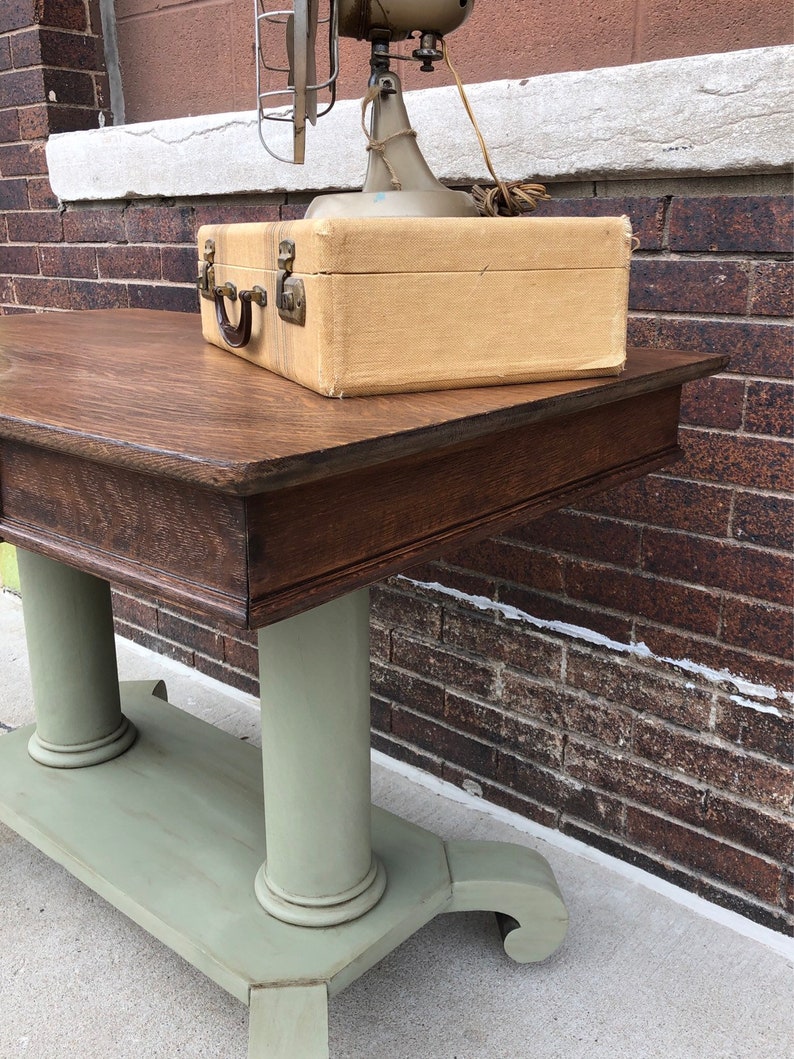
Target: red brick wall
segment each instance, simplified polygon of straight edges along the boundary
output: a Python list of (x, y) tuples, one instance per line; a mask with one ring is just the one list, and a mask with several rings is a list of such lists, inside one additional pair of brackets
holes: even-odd
[[(544, 204), (546, 214), (628, 212), (643, 246), (633, 262), (630, 339), (638, 344), (727, 352), (733, 360), (725, 376), (689, 387), (683, 406), (683, 461), (657, 474), (453, 555), (373, 590), (373, 716), (377, 746), (526, 815), (582, 839), (772, 927), (789, 931), (794, 923), (793, 831), (792, 827), (794, 712), (783, 691), (791, 688), (791, 329), (791, 199), (769, 194), (704, 195), (689, 181), (687, 193), (617, 199), (586, 197)], [(42, 147), (47, 130), (95, 124), (105, 98), (94, 11), (78, 0), (31, 6), (16, 0), (0, 11), (0, 306), (3, 312), (130, 305), (194, 311), (195, 232), (207, 220), (268, 220), (299, 215), (302, 207), (279, 197), (58, 207), (49, 190)], [(120, 631), (248, 691), (257, 689), (252, 636), (192, 623), (177, 609), (118, 593), (116, 600)], [(55, 52), (44, 49), (51, 32), (61, 42)]]
[[(788, 0), (736, 3), (731, 0), (677, 0), (673, 8), (663, 0), (532, 0), (476, 0), (472, 17), (449, 38), (450, 52), (465, 82), (472, 83), (632, 63), (790, 43), (792, 38), (791, 6)], [(116, 0), (119, 48), (128, 122), (256, 108), (254, 55), (253, 4), (242, 6), (234, 0), (193, 0), (189, 3), (164, 3), (159, 0)], [(365, 43), (342, 39), (338, 98), (362, 97), (368, 74), (369, 50)], [(420, 72), (415, 63), (400, 63), (398, 73), (408, 89), (453, 84), (450, 74), (441, 66), (431, 76)], [(191, 54), (203, 57), (201, 62), (176, 63), (161, 41), (179, 39)], [(408, 45), (397, 44), (395, 50), (410, 54)], [(266, 1), (265, 7), (272, 10), (280, 5)]]

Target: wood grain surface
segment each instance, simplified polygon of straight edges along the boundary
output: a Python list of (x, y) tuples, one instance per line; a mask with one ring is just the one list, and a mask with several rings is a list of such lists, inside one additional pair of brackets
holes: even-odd
[(627, 369), (620, 377), (338, 400), (327, 399), (204, 342), (195, 316), (147, 310), (102, 310), (13, 316), (0, 320), (0, 435), (92, 459), (244, 495), (325, 476), (614, 401), (714, 373), (725, 365), (725, 358), (664, 350), (630, 350)]
[(632, 350), (627, 371), (617, 378), (330, 401), (201, 341), (196, 317), (137, 309), (10, 317), (0, 320), (0, 537), (115, 582), (239, 626), (260, 627), (587, 495), (652, 470), (675, 458), (681, 384), (721, 369), (724, 358), (658, 350)]

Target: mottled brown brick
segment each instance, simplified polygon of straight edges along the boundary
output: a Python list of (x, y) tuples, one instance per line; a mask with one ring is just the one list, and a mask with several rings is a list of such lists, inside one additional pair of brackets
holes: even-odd
[[(10, 43), (10, 39), (7, 35), (0, 37), (0, 72), (4, 72), (12, 67), (12, 60)], [(0, 29), (0, 33), (4, 32)]]
[(247, 694), (257, 696), (259, 692), (259, 685), (258, 680), (247, 673), (243, 672), (224, 664), (213, 657), (209, 657), (197, 651), (194, 655), (194, 667), (199, 671), (227, 685), (234, 687)]
[(163, 206), (133, 206), (126, 211), (126, 229), (129, 241), (133, 243), (195, 243), (195, 225), (191, 208), (186, 206), (175, 207)]
[[(98, 127), (98, 113), (93, 105), (87, 106), (48, 105), (44, 108), (47, 127), (49, 133), (62, 133), (81, 130), (90, 130)], [(22, 126), (22, 116), (27, 111), (20, 111), (20, 126)], [(108, 117), (108, 124), (112, 123)], [(34, 138), (30, 134), (27, 138)]]
[(432, 682), (420, 676), (389, 666), (373, 662), (371, 666), (371, 687), (373, 691), (386, 700), (399, 704), (440, 719), (444, 714), (444, 689), (441, 684)]
[[(495, 598), (496, 590), (495, 579), (484, 574), (470, 572), (451, 567), (445, 561), (441, 563), (427, 563), (415, 566), (406, 571), (407, 577), (421, 582), (441, 584), (443, 587), (473, 596), (485, 598), (491, 600)], [(411, 591), (416, 591), (445, 602), (449, 602), (449, 597), (431, 589), (416, 588), (412, 587)], [(472, 605), (460, 600), (455, 600), (455, 605), (476, 610)]]
[(499, 745), (504, 741), (503, 728), (504, 713), (494, 706), (482, 703), (453, 691), (445, 691), (443, 695), (443, 720), (450, 727), (473, 736), (487, 742)]
[(703, 430), (694, 430), (684, 427), (679, 431), (679, 440), (684, 451), (684, 458), (668, 472), (674, 476), (741, 486), (754, 489), (787, 492), (791, 481), (793, 451), (791, 442), (740, 435), (731, 435)]
[(760, 494), (737, 491), (732, 522), (732, 533), (737, 540), (775, 548), (789, 548), (794, 542), (794, 500), (788, 497)]
[(49, 26), (62, 29), (81, 30), (88, 28), (87, 13), (84, 0), (36, 0), (37, 21), (43, 26)]
[(512, 529), (504, 536), (518, 540), (526, 544), (597, 560), (604, 560), (614, 564), (631, 568), (639, 563), (640, 527), (609, 519), (597, 518), (569, 509), (555, 512)]
[(158, 615), (158, 631), (161, 636), (176, 642), (189, 643), (194, 650), (219, 659), (223, 658), (223, 645), (222, 638), (216, 629), (202, 625), (194, 621), (188, 621), (176, 614), (164, 609), (160, 609)]
[(706, 586), (710, 586), (776, 603), (788, 604), (793, 596), (792, 565), (787, 556), (734, 543), (649, 529), (643, 537), (644, 569), (657, 575)]
[(625, 709), (609, 705), (603, 700), (597, 701), (586, 696), (566, 693), (563, 698), (563, 722), (566, 732), (589, 737), (609, 746), (622, 747), (629, 745), (632, 738), (633, 718)]
[(753, 268), (753, 283), (749, 310), (752, 315), (775, 316), (794, 316), (794, 263), (790, 261), (773, 261), (771, 262), (755, 262)]
[(565, 751), (565, 772), (579, 782), (647, 806), (683, 821), (698, 825), (703, 822), (708, 794), (707, 788), (691, 780), (676, 777), (643, 761), (631, 757), (624, 751), (613, 752), (572, 738), (567, 743)]
[(546, 767), (560, 769), (562, 765), (565, 741), (565, 737), (563, 732), (536, 724), (527, 717), (503, 713), (499, 730), (499, 745), (526, 758)]
[(19, 139), (32, 141), (45, 139), (51, 131), (50, 122), (50, 108), (42, 103), (37, 105), (23, 107), (17, 111), (18, 121)]
[(0, 74), (0, 109), (11, 107), (23, 107), (30, 104), (39, 103), (45, 94), (44, 89), (43, 72), (41, 68), (20, 70), (13, 70)]
[(640, 241), (641, 250), (660, 249), (662, 242), (666, 202), (663, 198), (636, 197), (608, 198), (592, 198), (554, 199), (539, 203), (537, 216), (556, 217), (583, 216), (629, 216), (634, 234)]
[(663, 348), (680, 349), (707, 354), (727, 355), (730, 359), (729, 370), (745, 374), (788, 378), (790, 374), (792, 330), (789, 324), (776, 321), (760, 322), (734, 320), (728, 321), (661, 318), (658, 323), (656, 344)]
[(391, 726), (391, 704), (381, 699), (374, 695), (370, 697), (370, 726), (377, 731), (386, 733), (390, 732)]
[(437, 755), (421, 750), (397, 738), (378, 732), (372, 732), (371, 743), (373, 748), (386, 754), (393, 759), (420, 769), (429, 774), (442, 777), (444, 772), (445, 764)]
[(48, 177), (32, 177), (27, 181), (30, 206), (33, 209), (55, 209), (58, 205), (58, 200), (52, 191)]
[(767, 710), (755, 709), (728, 697), (719, 696), (716, 721), (716, 731), (719, 736), (729, 740), (746, 749), (763, 753), (784, 763), (794, 763), (794, 716), (786, 710), (785, 704), (777, 705), (762, 700), (759, 705), (771, 707)]
[(629, 305), (633, 310), (738, 314), (743, 314), (747, 307), (749, 281), (748, 270), (737, 263), (700, 260), (658, 260), (642, 258), (632, 261)]
[(597, 632), (620, 643), (630, 643), (632, 629), (632, 620), (623, 616), (608, 613), (595, 606), (579, 605), (571, 600), (550, 596), (517, 586), (504, 585), (499, 587), (499, 601), (513, 607), (543, 621), (567, 624)]
[[(491, 804), (500, 806), (526, 819), (532, 820), (549, 827), (555, 827), (559, 821), (559, 813), (557, 809), (551, 809), (506, 788), (479, 775), (476, 779), (480, 786), (483, 798)], [(461, 788), (464, 782), (472, 778), (470, 773), (446, 762), (443, 767), (443, 779)]]
[(495, 667), (491, 664), (476, 661), (460, 654), (422, 643), (396, 631), (392, 634), (392, 656), (394, 664), (438, 682), (485, 699), (491, 699), (495, 696), (496, 680)]
[(113, 243), (126, 241), (126, 232), (124, 222), (124, 211), (120, 208), (103, 208), (69, 209), (63, 215), (64, 238), (69, 242), (86, 242)]
[(101, 38), (96, 36), (64, 32), (48, 28), (42, 28), (38, 31), (41, 60), (44, 64), (64, 68), (88, 71), (101, 70), (104, 66), (104, 55)]
[(398, 592), (379, 586), (374, 586), (371, 592), (371, 613), (382, 622), (390, 627), (395, 626), (416, 631), (426, 638), (439, 639), (441, 634), (442, 614), (441, 607), (425, 599), (419, 598), (403, 592)]
[(5, 33), (18, 29), (22, 29), (36, 22), (36, 9), (35, 0), (5, 0), (0, 7), (0, 33)]
[(640, 713), (650, 713), (672, 722), (697, 730), (706, 730), (709, 726), (713, 697), (711, 692), (693, 687), (690, 681), (674, 681), (651, 669), (641, 667), (627, 659), (613, 658), (581, 649), (569, 648), (566, 669), (566, 684)]
[(255, 205), (220, 201), (208, 204), (200, 203), (195, 206), (194, 210), (196, 230), (202, 225), (215, 224), (240, 223), (272, 223), (280, 220), (280, 204), (276, 202), (261, 203)]
[(452, 729), (429, 719), (395, 706), (392, 710), (392, 733), (399, 738), (409, 741), (421, 749), (428, 751), (479, 775), (494, 776), (496, 772), (497, 752), (494, 747)]
[(5, 177), (39, 175), (48, 172), (43, 143), (27, 143), (11, 144), (0, 146), (0, 172)]
[(639, 844), (650, 848), (669, 858), (750, 893), (771, 904), (778, 902), (781, 877), (780, 866), (733, 846), (715, 840), (711, 837), (630, 805), (627, 810), (626, 820), (627, 836)]
[(759, 684), (767, 684), (779, 688), (785, 688), (794, 684), (794, 665), (787, 659), (780, 659), (750, 651), (666, 627), (650, 625), (638, 620), (636, 624), (636, 641), (644, 644), (660, 659), (689, 660), (719, 672), (723, 671)]
[(14, 280), (17, 304), (49, 308), (56, 308), (67, 309), (71, 307), (68, 280), (58, 279), (26, 277), (17, 276)]
[(782, 196), (717, 196), (713, 197), (674, 197), (670, 208), (669, 231), (669, 248), (674, 251), (769, 252), (787, 253), (791, 250), (792, 206), (790, 198)]
[(383, 627), (376, 621), (370, 620), (370, 651), (372, 658), (384, 663), (388, 663), (391, 658), (391, 633), (390, 629)]
[(783, 658), (790, 656), (793, 641), (792, 632), (792, 613), (790, 608), (776, 607), (755, 600), (751, 601), (732, 598), (726, 598), (724, 606), (721, 639), (728, 643), (754, 651), (768, 654)]
[(761, 810), (725, 796), (709, 792), (701, 825), (712, 834), (765, 856), (777, 859), (784, 863), (790, 863), (794, 857), (794, 828), (789, 814), (775, 814)]
[(789, 810), (794, 792), (794, 770), (783, 765), (730, 747), (706, 742), (703, 738), (639, 718), (635, 726), (634, 748), (637, 755), (670, 769), (674, 769), (711, 786), (739, 795), (773, 809)]
[(165, 281), (181, 283), (193, 283), (198, 273), (198, 255), (196, 247), (192, 246), (165, 246), (160, 249), (162, 276)]
[(16, 210), (27, 210), (29, 206), (27, 183), (23, 178), (0, 179), (0, 207), (3, 211)]
[(156, 280), (160, 278), (160, 249), (152, 246), (112, 246), (97, 248), (96, 255), (99, 275), (104, 278)]
[(152, 603), (119, 591), (113, 591), (113, 611), (116, 619), (137, 625), (143, 629), (153, 632), (157, 632), (157, 607)]
[(38, 275), (40, 270), (35, 246), (12, 246), (4, 246), (0, 254), (0, 267), (5, 272), (15, 275)]
[(31, 26), (6, 39), (6, 43), (10, 45), (11, 63), (17, 70), (42, 64), (40, 35), (42, 30), (37, 26)]
[(749, 381), (747, 385), (747, 392), (744, 427), (747, 432), (784, 437), (794, 436), (794, 386), (780, 382)]
[(452, 647), (463, 650), (528, 671), (535, 677), (559, 678), (562, 664), (562, 649), (560, 644), (543, 638), (530, 629), (517, 623), (496, 623), (491, 619), (447, 608), (444, 614), (443, 642)]
[(565, 800), (562, 806), (564, 817), (575, 819), (618, 834), (625, 830), (625, 805), (620, 801), (602, 793), (573, 784), (567, 787)]
[(71, 305), (72, 309), (101, 309), (124, 308), (128, 307), (128, 294), (127, 287), (122, 283), (116, 283), (75, 279), (69, 281)]
[(116, 629), (118, 634), (155, 652), (166, 657), (174, 659), (184, 664), (193, 667), (195, 659), (194, 652), (186, 646), (170, 642), (147, 630), (140, 629), (136, 625), (127, 623), (123, 619), (116, 621)]
[(540, 591), (556, 592), (562, 590), (562, 563), (558, 557), (537, 553), (520, 545), (516, 545), (502, 539), (487, 539), (477, 544), (446, 555), (445, 560), (455, 566), (482, 571), (493, 577), (516, 583), (530, 585)]
[[(578, 504), (588, 511), (658, 526), (717, 536), (727, 536), (732, 490), (700, 483), (676, 480), (655, 475), (650, 475), (596, 495)], [(581, 551), (582, 556), (597, 558), (585, 552)]]
[(632, 310), (627, 321), (627, 346), (645, 348), (658, 346), (659, 319), (655, 317), (641, 316)]
[(308, 203), (295, 203), (289, 202), (280, 206), (279, 211), (281, 220), (295, 220), (304, 218)]
[(0, 142), (4, 143), (19, 140), (19, 128), (18, 113), (14, 108), (0, 111)]
[(90, 74), (82, 71), (56, 69), (49, 67), (43, 67), (44, 93), (42, 97), (60, 105), (91, 107), (95, 105), (94, 81)]
[[(199, 313), (198, 296), (195, 287), (187, 287), (165, 284), (143, 284), (129, 283), (129, 304), (131, 308), (143, 308), (192, 313)], [(200, 327), (197, 323), (197, 335), (200, 335)]]
[(96, 252), (93, 248), (81, 246), (68, 246), (61, 244), (52, 245), (44, 245), (39, 248), (39, 256), (42, 274), (49, 276), (58, 276), (66, 278), (97, 278)]
[(742, 380), (717, 376), (687, 384), (682, 389), (681, 422), (696, 426), (717, 427), (724, 430), (738, 430), (741, 426), (745, 386)]
[(556, 727), (563, 727), (563, 703), (564, 695), (556, 683), (537, 681), (525, 674), (510, 670), (504, 670), (501, 682), (501, 704), (508, 709), (519, 712)]
[[(698, 588), (679, 585), (634, 573), (628, 573), (609, 567), (571, 560), (566, 566), (566, 590), (569, 596), (630, 615), (637, 615), (662, 624), (667, 624), (714, 636), (719, 628), (720, 599), (713, 593)], [(664, 574), (663, 569), (654, 572)]]
[(572, 787), (569, 781), (553, 770), (546, 769), (527, 759), (501, 751), (499, 756), (496, 780), (507, 788), (547, 806), (560, 807), (565, 803), (566, 798)]

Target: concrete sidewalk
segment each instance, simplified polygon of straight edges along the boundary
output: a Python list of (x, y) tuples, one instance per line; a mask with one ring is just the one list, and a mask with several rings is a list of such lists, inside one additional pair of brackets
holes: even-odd
[[(374, 801), (446, 837), (502, 839), (532, 845), (550, 860), (571, 911), (571, 930), (562, 950), (541, 965), (517, 966), (504, 955), (492, 915), (476, 913), (440, 916), (330, 1003), (332, 1059), (782, 1059), (794, 1053), (794, 942), (688, 895), (607, 857), (408, 770), (396, 771), (378, 756), (373, 775)], [(0, 825), (0, 1059), (244, 1059), (247, 1053), (247, 1009), (6, 828)], [(253, 743), (258, 739), (258, 717), (254, 701), (166, 659), (119, 640), (121, 679), (166, 679), (170, 701)], [(0, 732), (33, 720), (19, 601), (0, 591)]]

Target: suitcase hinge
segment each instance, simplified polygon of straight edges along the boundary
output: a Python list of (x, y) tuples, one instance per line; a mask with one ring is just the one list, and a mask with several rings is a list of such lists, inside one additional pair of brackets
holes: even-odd
[(214, 296), (215, 280), (214, 267), (215, 241), (212, 239), (207, 239), (204, 248), (203, 259), (199, 264), (199, 273), (196, 282), (201, 297), (213, 300)]
[(280, 317), (286, 321), (295, 323), (301, 326), (305, 325), (306, 309), (305, 287), (302, 279), (292, 276), (292, 271), (295, 255), (295, 242), (290, 239), (283, 239), (279, 245), (278, 269), (276, 291), (276, 303)]

